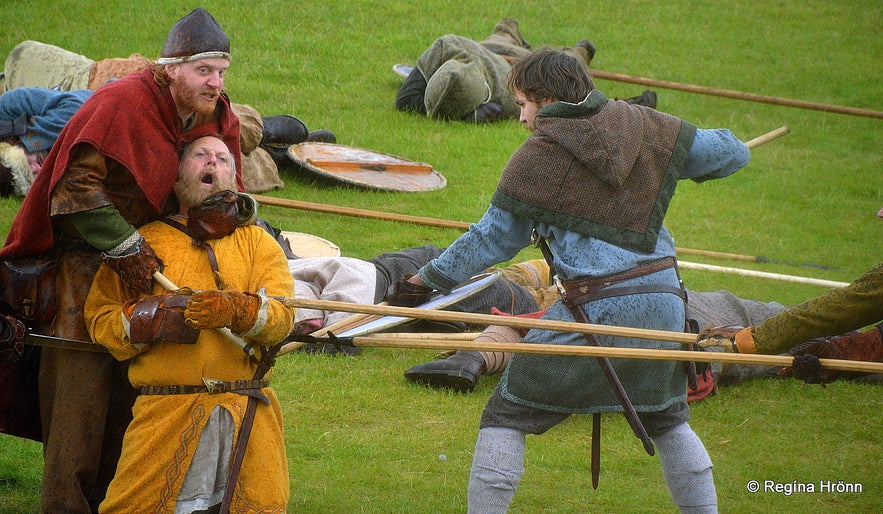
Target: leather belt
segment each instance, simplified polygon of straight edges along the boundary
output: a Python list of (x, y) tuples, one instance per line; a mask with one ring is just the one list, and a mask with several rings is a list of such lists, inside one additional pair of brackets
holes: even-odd
[(269, 379), (251, 380), (239, 380), (227, 382), (208, 378), (203, 378), (204, 386), (184, 385), (148, 386), (140, 386), (140, 394), (149, 395), (162, 395), (195, 394), (204, 393), (215, 394), (229, 392), (240, 393), (244, 391), (259, 389), (264, 388), (269, 386)]
[[(586, 278), (563, 281), (560, 285), (560, 292), (565, 302), (580, 305), (587, 302), (588, 298), (582, 301), (580, 299), (598, 290), (612, 285), (621, 282), (667, 269), (677, 267), (676, 259), (672, 257), (663, 257), (634, 267), (624, 271), (596, 278)], [(640, 291), (636, 288), (635, 292), (652, 292), (650, 291)], [(657, 292), (669, 292), (660, 290)]]

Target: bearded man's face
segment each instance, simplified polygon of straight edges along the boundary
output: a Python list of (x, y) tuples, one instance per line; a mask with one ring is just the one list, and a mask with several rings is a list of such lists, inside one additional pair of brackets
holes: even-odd
[(229, 66), (229, 60), (222, 58), (207, 58), (167, 66), (167, 72), (171, 80), (170, 89), (179, 114), (186, 118), (190, 114), (211, 115), (214, 111), (223, 89), (226, 71)]
[(178, 178), (173, 187), (181, 208), (181, 213), (185, 214), (190, 207), (200, 205), (208, 198), (218, 192), (226, 190), (237, 191), (235, 176), (235, 164), (227, 146), (221, 139), (213, 136), (206, 136), (196, 140), (189, 145), (181, 159)]

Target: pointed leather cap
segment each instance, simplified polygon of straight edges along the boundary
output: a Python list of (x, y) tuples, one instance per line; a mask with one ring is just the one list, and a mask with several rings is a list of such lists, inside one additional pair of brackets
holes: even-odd
[(197, 8), (179, 20), (171, 29), (163, 46), (160, 60), (157, 62), (161, 64), (168, 64), (208, 57), (223, 57), (230, 58), (230, 45), (228, 37), (213, 16), (203, 8)]

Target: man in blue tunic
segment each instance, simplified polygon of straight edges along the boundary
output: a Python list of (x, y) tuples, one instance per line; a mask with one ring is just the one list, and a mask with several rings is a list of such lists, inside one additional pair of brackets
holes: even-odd
[(91, 94), (91, 90), (80, 90), (63, 92), (45, 88), (35, 87), (12, 90), (0, 96), (0, 196), (11, 196), (23, 197), (30, 188), (35, 175), (65, 124), (82, 105)]
[[(443, 253), (390, 293), (390, 304), (403, 304), (434, 289), (446, 292), (457, 283), (494, 264), (511, 259), (537, 235), (547, 241), (553, 256), (553, 267), (569, 292), (568, 303), (556, 302), (543, 317), (574, 322), (571, 306), (582, 311), (592, 323), (682, 332), (685, 325), (685, 303), (676, 265), (674, 241), (662, 222), (678, 180), (688, 178), (698, 181), (726, 177), (748, 164), (750, 150), (727, 129), (701, 130), (675, 117), (622, 101), (609, 100), (597, 89), (583, 64), (559, 51), (541, 48), (515, 63), (507, 81), (520, 110), (520, 120), (533, 133), (508, 161), (486, 214)], [(574, 413), (598, 413), (625, 410), (595, 359), (562, 356), (515, 354), (482, 414), (468, 488), (469, 512), (506, 512), (522, 475), (526, 434), (542, 434)], [(689, 411), (686, 402), (686, 366), (679, 362), (614, 359), (613, 366), (658, 454), (667, 486), (680, 512), (705, 513), (718, 510), (711, 460), (702, 442), (688, 425)], [(582, 334), (532, 329), (522, 342), (585, 346)], [(677, 348), (679, 344), (597, 335), (599, 345), (659, 349)]]

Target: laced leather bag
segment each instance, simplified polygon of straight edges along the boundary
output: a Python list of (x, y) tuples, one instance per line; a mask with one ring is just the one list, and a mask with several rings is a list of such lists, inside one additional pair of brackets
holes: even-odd
[(50, 257), (28, 257), (9, 260), (0, 260), (0, 314), (7, 314), (12, 315), (29, 325), (45, 325), (50, 324), (55, 315), (55, 303), (54, 286), (56, 271), (56, 261)]

